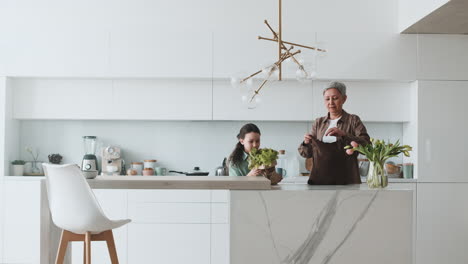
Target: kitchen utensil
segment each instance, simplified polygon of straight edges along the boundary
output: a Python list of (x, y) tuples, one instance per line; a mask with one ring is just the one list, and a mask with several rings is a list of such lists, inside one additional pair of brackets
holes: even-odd
[(98, 174), (98, 164), (96, 155), (95, 157), (96, 143), (96, 136), (83, 136), (83, 142), (85, 154), (83, 158), (82, 163), (81, 169), (86, 178), (90, 179), (95, 178)]
[(172, 172), (181, 174), (185, 174), (187, 176), (206, 176), (210, 173), (208, 172), (204, 172), (200, 171), (200, 168), (198, 167), (193, 167), (195, 168), (191, 171), (193, 172), (183, 172), (170, 170), (169, 172)]
[(228, 176), (228, 169), (226, 165), (226, 162), (227, 158), (224, 158), (222, 164), (222, 166), (216, 168), (215, 171), (215, 176)]

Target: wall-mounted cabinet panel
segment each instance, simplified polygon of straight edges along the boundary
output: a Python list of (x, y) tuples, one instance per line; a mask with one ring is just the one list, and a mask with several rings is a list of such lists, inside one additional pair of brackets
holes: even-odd
[(140, 264), (160, 263), (173, 264), (184, 263), (205, 264), (210, 263), (210, 224), (130, 224), (128, 231), (128, 263), (142, 263)]
[[(213, 97), (213, 120), (269, 120), (310, 121), (313, 116), (313, 109), (312, 88), (311, 83), (300, 83), (296, 81), (287, 81), (267, 83), (259, 94), (260, 101), (255, 109), (249, 109), (247, 103), (242, 100), (243, 92), (244, 88), (235, 88), (231, 86), (229, 80), (219, 80), (214, 82)], [(255, 81), (252, 86), (256, 88), (260, 83)]]
[(212, 97), (211, 80), (151, 80), (147, 79), (133, 80), (63, 79), (35, 79), (13, 79), (12, 84), (14, 92), (14, 118), (21, 119), (63, 119), (94, 120), (104, 119), (119, 120), (123, 119), (138, 120), (212, 120), (212, 111), (211, 107)]
[[(417, 106), (411, 105), (411, 99), (410, 95), (411, 83), (401, 82), (364, 82), (346, 81), (347, 91), (348, 98), (343, 107), (347, 112), (358, 115), (364, 121), (391, 122), (404, 122), (411, 121), (410, 109)], [(327, 115), (327, 112), (323, 98), (323, 90), (329, 82), (324, 82), (320, 81), (313, 84), (314, 96), (314, 110), (315, 118)]]
[(2, 263), (46, 263), (41, 261), (41, 185), (40, 181), (6, 181), (0, 184), (0, 190), (4, 200), (4, 206), (0, 215), (4, 217), (2, 229), (3, 234), (0, 240), (3, 240), (3, 254)]
[(119, 80), (114, 82), (114, 109), (118, 114), (116, 118), (120, 119), (147, 120), (212, 120), (212, 95), (211, 80), (204, 81), (202, 80)]
[(212, 73), (212, 34), (208, 31), (165, 31), (160, 28), (135, 26), (134, 28), (121, 28), (112, 32), (111, 37), (110, 51), (112, 76), (131, 77), (211, 77)]
[(105, 76), (109, 75), (109, 36), (107, 32), (103, 30), (67, 27), (68, 28), (55, 28), (49, 27), (28, 29), (11, 27), (2, 36), (3, 49), (9, 52), (3, 52), (2, 63), (4, 66), (4, 74), (7, 76), (49, 76), (60, 77)]
[(468, 47), (468, 36), (464, 35), (444, 35), (431, 34), (427, 35), (418, 35), (418, 54), (419, 58), (418, 73), (417, 79), (424, 80), (468, 80), (468, 54), (465, 49)]
[(416, 264), (423, 264), (456, 263), (468, 263), (468, 254), (466, 254), (466, 247), (468, 232), (466, 225), (468, 221), (468, 205), (466, 202), (468, 199), (468, 184), (464, 183), (458, 183), (454, 184), (446, 183), (417, 183), (417, 225), (416, 256)]
[[(277, 61), (278, 53), (277, 43), (273, 42), (260, 40), (256, 37), (261, 33), (250, 30), (243, 31), (235, 31), (215, 32), (213, 37), (214, 39), (213, 44), (213, 77), (232, 77), (243, 78)], [(271, 33), (266, 32), (265, 36), (270, 37)]]
[(112, 81), (108, 80), (52, 79), (13, 79), (11, 83), (14, 92), (13, 96), (14, 104), (14, 118), (21, 119), (105, 119), (111, 117), (113, 112), (112, 105)]
[(391, 33), (370, 33), (328, 32), (326, 33), (317, 33), (317, 44), (329, 51), (324, 55), (319, 55), (318, 60), (317, 77), (321, 79), (353, 79), (357, 80), (368, 79), (374, 80), (378, 79), (389, 80), (416, 80), (416, 75), (417, 63), (416, 36), (412, 35), (403, 35)]
[(468, 176), (466, 163), (468, 159), (466, 148), (468, 141), (466, 137), (462, 134), (468, 130), (468, 122), (466, 122), (466, 114), (468, 111), (468, 105), (465, 100), (468, 96), (468, 81), (419, 81), (418, 93), (418, 144), (420, 149), (418, 157), (419, 171), (418, 181), (427, 182), (468, 182)]

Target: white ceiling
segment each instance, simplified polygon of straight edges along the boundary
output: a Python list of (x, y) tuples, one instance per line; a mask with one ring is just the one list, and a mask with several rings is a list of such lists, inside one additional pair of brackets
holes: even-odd
[(418, 33), (427, 34), (468, 34), (468, 0), (451, 0), (414, 24), (402, 32), (408, 34)]

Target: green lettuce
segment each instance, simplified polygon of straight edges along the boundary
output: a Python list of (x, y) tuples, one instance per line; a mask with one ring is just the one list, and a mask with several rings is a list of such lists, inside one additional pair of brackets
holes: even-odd
[(263, 165), (265, 167), (269, 167), (273, 166), (278, 158), (278, 151), (271, 149), (267, 148), (259, 149), (253, 148), (250, 153), (248, 159), (249, 165), (249, 169), (251, 169), (259, 167)]

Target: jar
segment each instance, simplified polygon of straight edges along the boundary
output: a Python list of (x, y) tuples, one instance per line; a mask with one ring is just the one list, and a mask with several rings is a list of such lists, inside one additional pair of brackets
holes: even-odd
[(133, 176), (137, 175), (138, 172), (134, 169), (131, 169), (131, 168), (127, 170), (127, 175), (129, 176)]
[(146, 176), (150, 176), (154, 175), (154, 170), (151, 168), (144, 168), (143, 171), (143, 175)]
[(131, 168), (137, 171), (137, 175), (142, 175), (143, 167), (143, 163), (141, 162), (132, 162), (131, 164)]
[(153, 170), (155, 169), (157, 160), (144, 160), (144, 168), (152, 168)]

